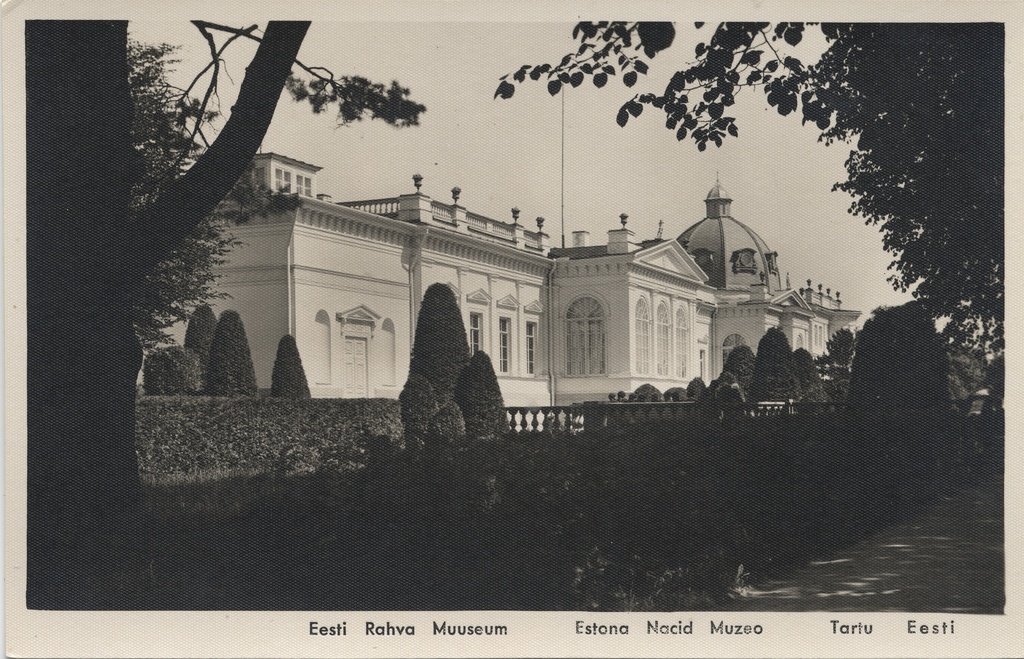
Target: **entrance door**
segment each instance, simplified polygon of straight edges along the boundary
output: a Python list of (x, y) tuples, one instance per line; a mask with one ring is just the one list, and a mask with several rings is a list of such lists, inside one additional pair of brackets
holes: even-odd
[(345, 397), (358, 398), (364, 398), (368, 396), (367, 345), (367, 339), (363, 338), (346, 336), (344, 340), (344, 385)]

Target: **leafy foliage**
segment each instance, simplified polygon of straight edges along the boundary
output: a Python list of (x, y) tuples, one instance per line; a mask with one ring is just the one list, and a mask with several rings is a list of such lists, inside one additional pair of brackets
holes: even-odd
[(191, 351), (178, 346), (170, 346), (155, 350), (146, 357), (143, 369), (143, 387), (146, 395), (174, 395), (195, 394), (202, 389), (201, 368), (199, 357)]
[(230, 309), (222, 312), (216, 327), (210, 350), (205, 391), (210, 396), (255, 396), (257, 392), (256, 378), (249, 345), (242, 320), (238, 312)]
[(436, 283), (428, 287), (423, 298), (417, 321), (410, 365), (410, 375), (415, 374), (421, 375), (429, 381), (439, 402), (451, 398), (460, 374), (470, 360), (469, 347), (460, 311), (453, 291), (446, 284)]
[[(133, 222), (142, 223), (142, 210), (192, 164), (200, 149), (182, 129), (181, 117), (196, 108), (180, 103), (181, 90), (170, 85), (168, 78), (178, 61), (174, 57), (177, 47), (166, 44), (150, 45), (129, 41), (128, 51), (130, 67), (128, 76), (134, 108), (132, 138), (141, 173), (132, 189)], [(222, 219), (210, 215), (199, 223), (182, 244), (145, 276), (144, 281), (135, 289), (134, 320), (137, 335), (146, 349), (169, 341), (168, 328), (186, 319), (193, 308), (205, 301), (222, 297), (215, 289), (214, 267), (224, 262), (224, 257), (237, 242), (230, 234)], [(216, 114), (207, 112), (204, 121), (214, 120)]]
[(345, 125), (361, 120), (367, 115), (373, 119), (383, 119), (386, 123), (400, 127), (415, 126), (419, 124), (419, 115), (426, 111), (426, 107), (409, 99), (410, 90), (393, 81), (387, 87), (380, 83), (375, 83), (361, 76), (344, 76), (337, 78), (332, 75), (325, 76), (320, 73), (326, 70), (319, 67), (313, 71), (314, 78), (308, 82), (292, 75), (285, 85), (295, 101), (309, 103), (314, 113), (322, 113), (332, 105), (337, 105), (337, 120), (339, 125)]
[(798, 383), (792, 369), (791, 350), (788, 339), (782, 330), (773, 327), (768, 330), (759, 342), (749, 396), (752, 401), (783, 401), (798, 396)]
[(508, 426), (503, 398), (492, 363), (488, 355), (482, 350), (476, 352), (470, 359), (468, 364), (461, 374), (454, 392), (454, 399), (462, 411), (466, 436), (473, 440), (485, 440), (504, 436), (508, 430)]
[(962, 400), (968, 398), (983, 386), (986, 373), (986, 362), (982, 353), (975, 351), (954, 347), (949, 349), (949, 362), (950, 366), (949, 377), (950, 397), (955, 400)]
[[(701, 151), (739, 133), (730, 109), (744, 88), (761, 89), (769, 106), (784, 116), (799, 112), (802, 122), (814, 124), (826, 145), (840, 140), (854, 145), (846, 164), (848, 179), (833, 186), (855, 198), (849, 211), (882, 230), (884, 247), (894, 255), (890, 280), (896, 290), (911, 291), (933, 318), (948, 318), (944, 331), (949, 339), (998, 351), (1003, 345), (1004, 291), (1004, 26), (998, 23), (858, 24), (820, 24), (828, 46), (816, 63), (808, 65), (786, 51), (800, 44), (809, 23), (720, 23), (708, 40), (695, 44), (695, 63), (674, 73), (662, 90), (633, 93), (619, 109), (615, 121), (622, 127), (650, 106), (665, 113), (665, 125), (679, 140), (692, 139)], [(646, 61), (673, 43), (674, 30), (657, 23), (583, 22), (574, 27), (573, 38), (581, 44), (555, 64), (526, 65), (501, 78), (495, 97), (512, 98), (516, 83), (546, 78), (549, 94), (558, 94), (566, 84), (576, 88), (589, 77), (595, 86), (603, 87), (617, 74), (628, 89), (648, 70)]]
[(853, 360), (850, 384), (849, 403), (864, 408), (877, 408), (946, 409), (949, 404), (949, 363), (945, 341), (935, 328), (934, 323), (920, 303), (912, 302), (896, 307), (881, 307), (875, 310), (858, 335), (856, 352)]
[(687, 397), (692, 400), (698, 400), (701, 396), (707, 387), (703, 380), (699, 377), (695, 377), (687, 384), (686, 391)]
[(990, 388), (991, 394), (1001, 399), (1004, 395), (1005, 389), (1005, 356), (1003, 352), (991, 359), (985, 371), (984, 385)]
[(749, 392), (751, 383), (753, 376), (756, 358), (751, 348), (747, 345), (743, 344), (732, 349), (724, 365), (723, 372), (728, 372), (734, 374), (737, 382), (743, 392)]
[(311, 394), (295, 339), (290, 333), (280, 339), (277, 350), (272, 372), (270, 396), (283, 398), (302, 399), (310, 398)]

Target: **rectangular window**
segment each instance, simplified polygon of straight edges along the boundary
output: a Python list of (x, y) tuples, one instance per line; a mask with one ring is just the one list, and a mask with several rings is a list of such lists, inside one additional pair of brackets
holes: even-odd
[(536, 339), (537, 324), (534, 322), (526, 322), (526, 369), (528, 374), (535, 374)]
[(511, 345), (511, 319), (503, 317), (499, 319), (499, 371), (505, 373), (509, 372)]
[(297, 192), (305, 196), (312, 197), (312, 189), (311, 185), (312, 181), (311, 177), (301, 175), (297, 175), (296, 178)]
[(470, 330), (469, 334), (470, 350), (471, 354), (474, 354), (482, 349), (482, 314), (478, 313), (470, 313)]
[(279, 169), (281, 168), (275, 168), (275, 177), (276, 187), (279, 192), (286, 193), (291, 193), (291, 182), (292, 176), (290, 171)]
[(699, 349), (699, 360), (700, 378), (706, 381), (706, 353), (705, 349)]
[(254, 182), (256, 186), (266, 186), (265, 175), (265, 169), (262, 167), (258, 167), (254, 169), (253, 176)]

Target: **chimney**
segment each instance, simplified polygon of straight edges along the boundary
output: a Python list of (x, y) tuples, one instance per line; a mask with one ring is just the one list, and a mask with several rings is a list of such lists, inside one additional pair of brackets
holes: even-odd
[(325, 193), (319, 193), (315, 196), (318, 200), (330, 203), (332, 202), (332, 195)]
[(589, 240), (589, 231), (581, 230), (579, 231), (573, 231), (573, 240), (572, 247), (584, 247), (588, 246)]
[(632, 231), (626, 228), (626, 223), (629, 216), (624, 213), (619, 216), (622, 228), (608, 231), (608, 254), (622, 254), (630, 252), (632, 248), (630, 238), (634, 235)]

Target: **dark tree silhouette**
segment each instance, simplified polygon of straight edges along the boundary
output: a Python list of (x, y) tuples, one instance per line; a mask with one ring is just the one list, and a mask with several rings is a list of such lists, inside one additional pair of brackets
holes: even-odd
[[(27, 605), (39, 609), (99, 609), (122, 606), (110, 583), (133, 584), (147, 575), (143, 510), (134, 442), (136, 381), (143, 354), (134, 329), (134, 309), (142, 283), (218, 205), (249, 165), (263, 139), (309, 23), (270, 21), (247, 68), (231, 113), (215, 139), (195, 162), (140, 210), (133, 209), (133, 189), (145, 167), (132, 142), (132, 97), (129, 81), (127, 21), (28, 21), (25, 26), (26, 62), (26, 214), (28, 458)], [(211, 66), (218, 68), (224, 48), (216, 52)], [(254, 28), (235, 32), (253, 39)], [(192, 117), (207, 116), (201, 104)]]
[(417, 321), (410, 365), (410, 375), (417, 374), (426, 378), (431, 384), (440, 403), (452, 397), (458, 377), (469, 361), (469, 347), (464, 325), (456, 298), (451, 288), (444, 284), (434, 283), (427, 288), (423, 298)]
[(816, 363), (823, 380), (823, 386), (828, 397), (833, 402), (842, 403), (847, 401), (849, 386), (850, 373), (855, 349), (855, 337), (852, 331), (846, 328), (842, 328), (834, 333), (828, 340), (826, 344), (826, 352), (816, 359)]
[(786, 335), (779, 329), (773, 327), (768, 330), (759, 342), (749, 396), (752, 401), (784, 401), (795, 397), (798, 392), (798, 385), (792, 369), (791, 349)]
[(849, 400), (850, 404), (863, 408), (890, 409), (949, 409), (949, 364), (946, 342), (936, 330), (934, 322), (918, 302), (912, 302), (896, 307), (881, 307), (875, 310), (859, 333), (851, 373)]
[(309, 399), (311, 395), (307, 380), (295, 339), (291, 334), (282, 337), (279, 342), (273, 367), (271, 382), (271, 396), (275, 397), (299, 399)]
[(698, 400), (706, 389), (708, 387), (700, 377), (695, 377), (687, 384), (686, 391), (687, 397), (692, 400)]
[(600, 88), (618, 77), (629, 90), (615, 120), (622, 127), (650, 106), (664, 114), (665, 124), (678, 140), (693, 139), (700, 151), (740, 132), (730, 109), (744, 88), (762, 89), (768, 103), (784, 116), (799, 111), (803, 122), (815, 125), (825, 143), (840, 141), (851, 144), (846, 180), (833, 186), (855, 198), (849, 211), (881, 229), (885, 248), (894, 255), (890, 281), (897, 290), (910, 290), (933, 318), (948, 317), (944, 332), (957, 342), (999, 350), (1003, 345), (1004, 289), (1004, 25), (1000, 23), (856, 24), (820, 24), (829, 46), (817, 63), (809, 66), (787, 51), (802, 42), (806, 27), (804, 23), (724, 23), (714, 26), (710, 39), (695, 44), (695, 62), (652, 91), (633, 92), (648, 71), (647, 61), (674, 43), (675, 27), (666, 23), (581, 22), (572, 33), (580, 44), (555, 64), (525, 65), (501, 78), (494, 96), (509, 99), (524, 80), (546, 80), (551, 95), (589, 80)]
[(242, 320), (236, 310), (225, 310), (218, 321), (211, 346), (206, 376), (205, 392), (212, 396), (255, 396), (258, 392), (251, 352)]
[(508, 425), (503, 398), (491, 360), (484, 351), (480, 350), (471, 357), (468, 364), (461, 374), (454, 391), (454, 399), (461, 410), (464, 419), (466, 436), (471, 440), (488, 439), (504, 436), (508, 430)]

